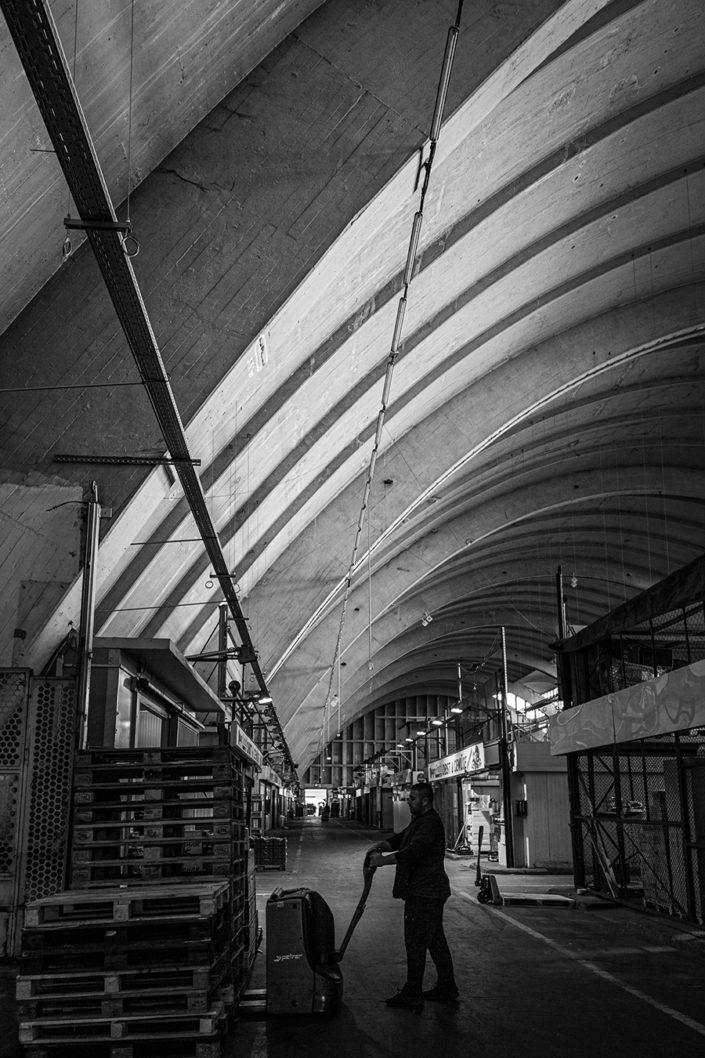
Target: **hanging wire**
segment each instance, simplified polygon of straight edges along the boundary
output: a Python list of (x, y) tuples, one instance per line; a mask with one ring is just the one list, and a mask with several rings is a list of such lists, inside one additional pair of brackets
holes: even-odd
[(372, 615), (373, 611), (372, 600), (372, 574), (371, 551), (371, 520), (368, 516), (367, 521), (367, 549), (368, 609), (368, 671), (372, 672), (373, 667), (372, 656)]
[[(133, 99), (134, 62), (134, 36), (135, 14), (135, 0), (131, 0), (130, 49), (130, 66), (128, 104), (127, 164), (126, 224), (131, 225), (130, 207), (131, 203), (131, 187), (132, 181), (131, 156), (132, 121)], [(136, 237), (128, 230), (122, 238), (123, 249), (128, 257), (135, 257), (139, 253), (140, 245)]]
[[(75, 0), (74, 25), (74, 39), (72, 69), (72, 79), (75, 90), (76, 78), (77, 41), (78, 25), (78, 14), (79, 0)], [(62, 245), (62, 255), (65, 260), (72, 254), (72, 244), (70, 236), (67, 232)], [(71, 216), (71, 196), (69, 192), (67, 208), (67, 216)]]
[[(445, 106), (454, 56), (460, 29), (460, 22), (464, 0), (460, 0), (454, 25), (449, 28), (431, 125), (427, 158), (423, 162), (423, 148), (420, 153), (420, 160), (415, 189), (417, 189), (423, 171), (418, 209), (414, 215), (403, 277), (403, 288), (399, 299), (390, 350), (387, 361), (381, 404), (378, 413), (372, 450), (367, 472), (351, 557), (346, 577), (344, 593), (333, 661), (331, 665), (324, 709), (328, 710), (336, 665), (339, 660), (353, 573), (355, 568), (368, 506), (378, 453), (381, 445), (385, 416), (389, 403), (394, 366), (398, 357), (409, 289), (416, 259), (423, 218), (423, 209), (428, 188)], [(370, 614), (370, 652), (371, 648), (371, 612)], [(340, 698), (337, 706), (341, 710)]]
[(130, 224), (131, 173), (131, 140), (132, 118), (133, 90), (134, 46), (134, 27), (135, 7), (134, 0), (131, 0), (130, 52), (129, 98), (128, 107), (128, 126), (127, 149), (127, 186), (126, 209), (126, 221)]
[(665, 474), (664, 457), (663, 420), (659, 417), (659, 443), (661, 478), (661, 492), (663, 519), (664, 542), (666, 566), (666, 575), (670, 574), (671, 570), (670, 561), (670, 554), (669, 531), (668, 514), (666, 498), (667, 491)]

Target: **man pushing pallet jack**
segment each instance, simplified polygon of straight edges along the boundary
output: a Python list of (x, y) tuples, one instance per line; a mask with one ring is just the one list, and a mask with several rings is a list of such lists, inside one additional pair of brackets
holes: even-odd
[[(343, 986), (340, 964), (354, 931), (364, 911), (376, 869), (389, 865), (395, 866), (394, 897), (404, 901), (404, 932), (407, 955), (407, 980), (401, 991), (386, 1000), (387, 1006), (420, 1010), (425, 999), (454, 1002), (458, 999), (451, 956), (443, 929), (443, 907), (451, 889), (444, 869), (445, 835), (442, 820), (433, 807), (433, 791), (427, 783), (414, 784), (407, 798), (412, 819), (404, 830), (374, 845), (365, 856), (363, 868), (363, 891), (339, 949), (334, 948), (334, 916), (322, 896), (308, 889), (274, 890), (266, 905), (267, 953), (267, 988), (243, 994), (238, 1013), (260, 1014), (333, 1013), (341, 1001)], [(438, 978), (435, 988), (421, 992), (427, 950), (435, 964)]]

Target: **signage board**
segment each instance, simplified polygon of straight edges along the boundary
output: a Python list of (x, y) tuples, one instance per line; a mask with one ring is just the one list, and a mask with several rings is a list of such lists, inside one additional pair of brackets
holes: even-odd
[(252, 739), (249, 738), (238, 724), (233, 722), (230, 727), (230, 743), (232, 747), (236, 749), (248, 760), (261, 768), (263, 764), (263, 755)]
[(483, 743), (475, 743), (449, 756), (428, 764), (428, 776), (430, 781), (438, 781), (485, 770), (486, 766), (484, 747)]

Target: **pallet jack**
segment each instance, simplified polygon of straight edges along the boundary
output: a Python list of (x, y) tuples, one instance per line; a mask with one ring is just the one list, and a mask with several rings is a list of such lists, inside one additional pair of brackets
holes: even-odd
[(238, 1015), (258, 1016), (309, 1014), (333, 1014), (338, 1008), (343, 994), (343, 979), (340, 964), (356, 926), (363, 914), (376, 868), (369, 867), (369, 852), (363, 864), (363, 890), (341, 945), (336, 950), (334, 942), (334, 918), (329, 906), (320, 894), (307, 888), (285, 890), (280, 888), (273, 891), (266, 904), (266, 988), (247, 990), (242, 993), (238, 1006)]
[(481, 868), (481, 855), (484, 827), (480, 825), (478, 833), (478, 844), (475, 885), (479, 889), (477, 896), (478, 902), (485, 904), (502, 905), (502, 899), (495, 875), (487, 874), (483, 875)]

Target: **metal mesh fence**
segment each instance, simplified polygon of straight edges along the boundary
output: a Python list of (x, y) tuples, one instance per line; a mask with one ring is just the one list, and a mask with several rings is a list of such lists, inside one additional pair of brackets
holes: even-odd
[(703, 903), (700, 879), (705, 876), (705, 741), (703, 732), (689, 732), (687, 737), (643, 741), (627, 748), (624, 744), (615, 752), (591, 751), (575, 755), (577, 797), (573, 809), (581, 883), (618, 898), (636, 900), (647, 906), (702, 923)]

